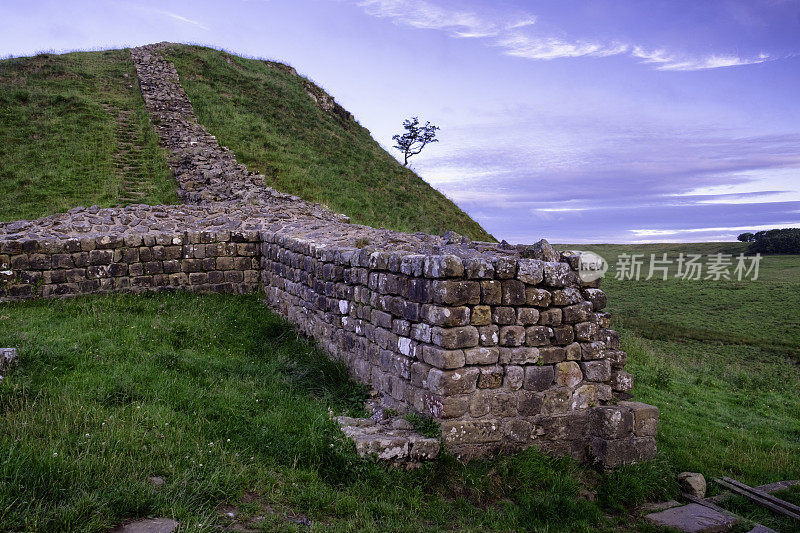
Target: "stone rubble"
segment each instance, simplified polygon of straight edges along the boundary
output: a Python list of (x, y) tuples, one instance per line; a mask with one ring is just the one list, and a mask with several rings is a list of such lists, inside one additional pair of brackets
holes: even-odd
[[(174, 168), (183, 205), (76, 209), (36, 220), (0, 223), (0, 301), (96, 293), (186, 290), (205, 292), (264, 293), (268, 304), (346, 365), (354, 377), (378, 391), (385, 408), (431, 416), (441, 424), (443, 445), (462, 460), (532, 446), (610, 467), (655, 457), (658, 408), (629, 400), (633, 378), (624, 368), (627, 358), (610, 323), (599, 281), (584, 282), (578, 275), (580, 254), (557, 251), (545, 241), (529, 246), (474, 242), (450, 231), (443, 236), (403, 233), (349, 224), (345, 216), (266, 187), (263, 177), (249, 172), (198, 123), (173, 66), (161, 57), (162, 43), (131, 50), (147, 109)], [(365, 453), (421, 457), (432, 454), (432, 443), (407, 438), (396, 447), (371, 448), (376, 433), (388, 429), (379, 424), (347, 426)]]

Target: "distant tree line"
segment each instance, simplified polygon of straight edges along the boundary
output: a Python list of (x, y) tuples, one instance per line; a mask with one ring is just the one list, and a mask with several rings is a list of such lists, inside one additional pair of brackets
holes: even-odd
[(754, 233), (749, 232), (743, 233), (738, 236), (738, 241), (750, 243), (748, 250), (751, 253), (774, 254), (800, 254), (800, 228), (788, 228), (784, 229), (776, 229), (761, 231)]

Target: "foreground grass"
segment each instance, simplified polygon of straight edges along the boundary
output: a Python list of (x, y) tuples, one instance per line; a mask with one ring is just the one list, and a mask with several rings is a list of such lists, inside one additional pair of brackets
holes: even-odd
[(298, 195), (307, 200), (325, 204), (334, 210), (349, 215), (355, 223), (404, 231), (421, 231), (438, 234), (450, 229), (482, 241), (491, 238), (482, 228), (452, 202), (386, 153), (371, 137), (367, 130), (351, 119), (342, 119), (322, 110), (307, 93), (303, 78), (290, 74), (282, 66), (258, 60), (245, 59), (204, 47), (179, 45), (171, 47), (166, 55), (176, 66), (183, 86), (191, 100), (200, 122), (226, 146), (235, 152), (238, 161), (264, 174), (270, 185), (281, 191)]
[[(224, 504), (236, 505), (244, 516), (264, 515), (263, 530), (292, 529), (300, 517), (311, 521), (311, 530), (451, 530), (507, 530), (586, 531), (635, 524), (624, 509), (644, 500), (673, 497), (672, 473), (662, 461), (602, 474), (568, 460), (549, 458), (535, 451), (462, 466), (446, 456), (416, 472), (390, 470), (356, 455), (351, 444), (342, 440), (329, 412), (358, 414), (365, 390), (347, 379), (344, 368), (295, 335), (285, 322), (269, 312), (256, 297), (165, 294), (151, 296), (115, 296), (7, 304), (0, 307), (0, 332), (5, 344), (19, 346), (22, 364), (0, 383), (0, 531), (101, 531), (134, 517), (170, 516), (192, 530), (211, 530), (226, 522), (217, 511)], [(165, 485), (157, 489), (147, 482), (150, 476), (164, 477)], [(581, 490), (595, 490), (598, 502), (580, 498)]]
[(33, 57), (0, 60), (0, 197), (0, 220), (28, 219), (65, 211), (78, 205), (107, 207), (117, 204), (122, 187), (122, 176), (115, 172), (118, 145), (116, 116), (105, 109), (104, 104), (114, 110), (130, 110), (134, 150), (122, 163), (128, 166), (127, 175), (141, 181), (142, 203), (162, 204), (175, 202), (175, 184), (146, 114), (128, 49), (99, 52), (80, 52), (60, 55), (44, 54)]
[[(621, 333), (623, 348), (630, 354), (627, 369), (635, 375), (636, 399), (659, 406), (661, 411), (658, 445), (674, 469), (701, 472), (709, 478), (728, 476), (753, 485), (800, 478), (800, 313), (800, 256), (763, 256), (758, 281), (751, 281), (617, 280), (613, 278), (618, 254), (644, 253), (648, 261), (651, 253), (675, 258), (678, 253), (739, 254), (747, 248), (742, 243), (704, 243), (696, 244), (608, 245), (573, 246), (597, 252), (611, 263), (610, 272), (603, 281), (615, 327)], [(793, 526), (756, 507), (736, 504), (735, 510), (776, 529), (789, 531)], [(720, 489), (711, 482), (711, 493)]]

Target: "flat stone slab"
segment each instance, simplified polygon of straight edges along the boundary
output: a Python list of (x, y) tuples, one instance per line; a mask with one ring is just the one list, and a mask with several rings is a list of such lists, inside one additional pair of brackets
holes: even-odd
[(155, 518), (139, 520), (115, 528), (111, 533), (171, 533), (179, 526), (178, 522), (174, 520), (166, 518)]
[(434, 459), (438, 455), (440, 448), (440, 443), (438, 439), (426, 437), (416, 432), (411, 424), (402, 418), (396, 417), (381, 421), (370, 418), (337, 417), (337, 421), (345, 435), (354, 441), (358, 453), (363, 457), (374, 455), (379, 459), (399, 465), (411, 467), (419, 466), (422, 461)]
[(680, 531), (688, 533), (709, 533), (730, 531), (732, 527), (738, 523), (738, 519), (734, 516), (723, 513), (695, 503), (673, 508), (663, 511), (646, 515), (646, 519), (655, 525), (674, 528)]

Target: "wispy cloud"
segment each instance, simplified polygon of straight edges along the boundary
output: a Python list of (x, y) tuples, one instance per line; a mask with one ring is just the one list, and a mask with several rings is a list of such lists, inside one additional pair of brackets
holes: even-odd
[(590, 57), (603, 57), (627, 55), (662, 71), (694, 71), (755, 64), (776, 59), (770, 55), (762, 53), (754, 57), (745, 57), (729, 54), (715, 54), (704, 56), (691, 56), (673, 53), (663, 49), (648, 49), (632, 43), (572, 39), (536, 32), (537, 16), (525, 13), (498, 20), (470, 11), (446, 8), (425, 0), (360, 0), (356, 3), (372, 16), (391, 19), (397, 23), (421, 29), (443, 30), (453, 37), (487, 39), (491, 45), (499, 47), (505, 55), (534, 60), (551, 60), (563, 58)]
[(643, 63), (654, 64), (657, 70), (682, 71), (692, 71), (762, 63), (774, 59), (770, 55), (762, 53), (754, 57), (747, 58), (731, 55), (713, 55), (697, 58), (688, 58), (671, 55), (664, 49), (649, 50), (636, 46), (630, 51), (630, 55), (636, 58), (641, 59)]
[(208, 27), (198, 21), (182, 16), (178, 14), (163, 10), (153, 10), (154, 13), (167, 17), (182, 23), (193, 25), (207, 31)]
[(170, 11), (128, 2), (119, 2), (118, 5), (153, 16), (155, 16), (169, 19), (179, 23), (196, 27), (206, 31), (210, 28), (198, 21)]

